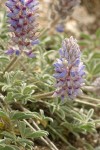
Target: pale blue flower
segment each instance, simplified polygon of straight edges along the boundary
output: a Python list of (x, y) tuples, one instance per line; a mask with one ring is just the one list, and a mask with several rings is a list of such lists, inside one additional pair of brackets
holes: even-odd
[(55, 71), (54, 77), (56, 78), (56, 85), (55, 85), (57, 89), (56, 90), (54, 94), (54, 96), (60, 96), (61, 98), (68, 97), (72, 99), (73, 99), (80, 94), (81, 94), (81, 88), (84, 83), (84, 79), (83, 77), (85, 74), (84, 70), (85, 66), (84, 66), (82, 61), (81, 60), (81, 56), (80, 49), (77, 43), (76, 39), (75, 39), (72, 37), (68, 38), (70, 39), (65, 39), (62, 43), (62, 47), (59, 51), (60, 58), (54, 63)]

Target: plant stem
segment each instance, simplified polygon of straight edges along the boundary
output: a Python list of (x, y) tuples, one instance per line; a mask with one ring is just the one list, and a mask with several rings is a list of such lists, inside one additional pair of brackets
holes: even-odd
[(85, 99), (96, 102), (100, 102), (100, 100), (95, 98), (89, 97), (82, 95), (84, 96), (78, 96), (78, 98)]
[(15, 56), (8, 65), (3, 72), (3, 75), (6, 71), (10, 71), (8, 70), (12, 67), (13, 63), (14, 65), (17, 60), (18, 58), (19, 57)]
[[(45, 138), (52, 147), (56, 150), (58, 150), (58, 148), (52, 143), (48, 137), (45, 137)], [(33, 119), (32, 122), (37, 129), (40, 130), (40, 128), (38, 126), (34, 121)]]
[[(41, 137), (41, 140), (48, 146), (49, 146), (51, 150), (58, 150), (58, 149), (54, 144), (49, 138), (45, 136), (46, 137)], [(25, 119), (24, 121), (28, 124), (26, 125), (30, 126), (31, 129), (35, 131), (36, 131), (37, 128), (37, 130), (41, 130), (34, 120), (32, 119), (30, 119), (30, 120), (35, 127), (36, 128), (35, 130)], [(23, 110), (26, 111), (30, 112), (30, 111), (23, 107)]]
[(81, 90), (88, 92), (95, 92), (100, 90), (100, 88), (99, 87), (89, 86), (85, 86), (81, 88), (83, 89)]
[(33, 99), (36, 98), (45, 98), (53, 95), (54, 91), (46, 93), (43, 94), (35, 95), (32, 97)]
[[(52, 146), (50, 141), (49, 143), (45, 138), (41, 137), (40, 138), (48, 147), (50, 147), (51, 150), (58, 150), (58, 148), (56, 148), (56, 147), (52, 142)], [(29, 122), (27, 122), (24, 118), (24, 122), (34, 131), (36, 131), (36, 129), (35, 129), (31, 126)], [(39, 128), (39, 130), (40, 130), (40, 129)]]
[(71, 145), (65, 138), (64, 136), (63, 136), (59, 133), (53, 128), (49, 125), (47, 126), (58, 136), (59, 136), (60, 139), (65, 143), (72, 148), (74, 149), (72, 150), (76, 150), (76, 148)]
[(82, 101), (78, 99), (77, 99), (74, 101), (80, 103), (94, 107), (97, 107), (97, 105), (95, 105), (95, 104), (84, 101)]

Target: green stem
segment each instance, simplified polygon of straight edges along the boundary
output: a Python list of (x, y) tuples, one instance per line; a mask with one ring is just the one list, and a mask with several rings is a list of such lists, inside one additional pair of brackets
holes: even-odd
[(4, 75), (6, 71), (10, 71), (8, 70), (13, 66), (11, 65), (15, 64), (15, 62), (16, 62), (18, 57), (16, 56), (15, 56), (8, 65), (3, 72)]
[(50, 92), (42, 94), (35, 95), (31, 98), (33, 99), (38, 98), (44, 98), (52, 96), (54, 93), (54, 91), (53, 91), (51, 92)]
[[(43, 137), (40, 137), (41, 140), (52, 150), (58, 150), (57, 147), (53, 143), (52, 144), (48, 142), (47, 139), (43, 138)], [(29, 122), (27, 122), (27, 120), (24, 119), (24, 121), (27, 124), (27, 126), (29, 126), (35, 132), (35, 131), (38, 131), (32, 127)], [(37, 129), (40, 130), (40, 128)], [(36, 124), (35, 124), (36, 125)], [(37, 127), (37, 126), (36, 126)]]
[(95, 92), (100, 90), (100, 88), (99, 87), (89, 86), (85, 86), (81, 88), (83, 89), (81, 90), (88, 92)]
[[(50, 139), (46, 136), (44, 137), (40, 137), (41, 140), (52, 150), (58, 150), (58, 149)], [(35, 129), (28, 123), (30, 122), (26, 122), (28, 121), (24, 119), (24, 122), (34, 131), (39, 130), (37, 131), (41, 130), (37, 124), (33, 119), (30, 119), (30, 120), (34, 126), (35, 128)], [(30, 112), (29, 110), (23, 107), (24, 112), (25, 111)]]
[(80, 103), (94, 107), (97, 107), (97, 105), (95, 105), (95, 104), (84, 101), (82, 101), (78, 99), (77, 99), (74, 101)]
[[(54, 144), (53, 142), (52, 144), (52, 142), (49, 138), (45, 136), (46, 141), (51, 145), (52, 148), (53, 146), (53, 149), (58, 150), (58, 149)], [(37, 130), (40, 130), (39, 126), (38, 126), (34, 120), (32, 120), (33, 125), (35, 126)]]
[(72, 148), (74, 149), (72, 150), (76, 150), (76, 148), (71, 145), (65, 138), (64, 136), (63, 136), (59, 133), (53, 128), (49, 125), (47, 126), (58, 136), (59, 136), (60, 139), (65, 143)]
[[(33, 99), (37, 99), (37, 98), (41, 99), (46, 98), (51, 96), (52, 99), (52, 96), (54, 92), (54, 91), (46, 93), (43, 94), (35, 95), (31, 98)], [(83, 96), (78, 96), (78, 98), (90, 100), (96, 102), (97, 102), (98, 105), (99, 99), (89, 97)], [(74, 100), (79, 103), (83, 103), (83, 104), (92, 106), (93, 107), (97, 107), (97, 105), (95, 105), (95, 104), (84, 101), (82, 101), (78, 99)]]
[(100, 102), (100, 100), (95, 98), (89, 97), (82, 95), (84, 96), (78, 96), (78, 98), (85, 99), (96, 102)]

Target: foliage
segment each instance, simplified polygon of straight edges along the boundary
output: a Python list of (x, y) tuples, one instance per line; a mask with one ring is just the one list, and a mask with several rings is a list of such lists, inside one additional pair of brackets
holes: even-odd
[[(91, 91), (87, 91), (83, 89), (84, 94), (83, 97), (77, 97), (75, 101), (68, 101), (67, 98), (64, 102), (58, 98), (52, 98), (52, 91), (55, 91), (54, 84), (55, 81), (52, 75), (54, 73), (53, 69), (53, 64), (55, 60), (58, 56), (58, 49), (60, 48), (61, 44), (60, 44), (65, 35), (63, 34), (56, 33), (56, 35), (51, 35), (47, 36), (47, 32), (40, 36), (41, 42), (38, 46), (33, 47), (34, 52), (36, 57), (31, 59), (23, 55), (19, 57), (15, 64), (11, 64), (10, 68), (6, 72), (5, 70), (8, 64), (10, 63), (14, 56), (9, 57), (5, 55), (3, 50), (6, 50), (7, 45), (9, 37), (6, 26), (6, 19), (5, 12), (1, 10), (0, 15), (0, 28), (1, 26), (0, 35), (0, 97), (0, 134), (0, 149), (5, 150), (32, 150), (34, 146), (34, 140), (40, 139), (48, 143), (47, 136), (53, 140), (61, 140), (67, 144), (68, 148), (76, 150), (75, 146), (70, 141), (69, 137), (70, 133), (77, 139), (81, 141), (84, 147), (91, 150), (94, 149), (91, 144), (87, 142), (87, 140), (82, 141), (81, 134), (84, 138), (87, 134), (96, 133), (98, 124), (100, 124), (100, 121), (97, 114), (96, 115), (95, 109), (98, 110), (100, 106), (100, 102)], [(86, 73), (87, 75), (86, 80), (86, 84), (89, 88), (92, 82), (98, 77), (100, 76), (100, 47), (99, 43), (100, 39), (100, 29), (98, 29), (93, 37), (89, 35), (82, 33), (81, 38), (79, 42), (81, 48), (83, 52), (82, 58), (86, 65)]]

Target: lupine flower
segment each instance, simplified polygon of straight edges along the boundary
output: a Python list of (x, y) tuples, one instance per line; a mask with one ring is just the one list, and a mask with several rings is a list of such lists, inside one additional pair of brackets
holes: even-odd
[(77, 43), (76, 39), (75, 39), (72, 37), (68, 38), (70, 39), (65, 39), (62, 44), (62, 48), (59, 51), (60, 58), (54, 63), (55, 71), (54, 77), (56, 78), (56, 85), (55, 85), (57, 89), (54, 94), (54, 96), (61, 96), (59, 97), (63, 98), (67, 96), (72, 99), (73, 99), (77, 96), (82, 92), (80, 88), (84, 84), (84, 80), (83, 77), (85, 73), (84, 70), (85, 65), (84, 67), (82, 60), (81, 62), (81, 56), (80, 49)]
[(54, 8), (58, 15), (63, 19), (64, 19), (71, 13), (72, 13), (73, 8), (78, 5), (80, 4), (80, 0), (59, 0), (61, 1), (57, 1), (55, 4)]
[(73, 10), (74, 7), (80, 4), (80, 0), (56, 0), (50, 3), (51, 14), (50, 12), (50, 17), (52, 20), (51, 26), (52, 24), (56, 25), (58, 30), (57, 29), (58, 33), (60, 30), (58, 29), (61, 29), (57, 27), (59, 27), (59, 19), (61, 21), (63, 26), (64, 26), (65, 22), (66, 22), (66, 18), (72, 14)]
[[(12, 33), (12, 39), (14, 47), (15, 48), (11, 48), (14, 50), (15, 54), (19, 55), (19, 54), (28, 50), (28, 51), (32, 51), (32, 45), (38, 44), (39, 43), (38, 38), (38, 36), (36, 35), (38, 23), (36, 21), (38, 14), (37, 15), (38, 5), (38, 0), (7, 0), (6, 5), (9, 9), (9, 12), (7, 14), (8, 18), (8, 22), (10, 26), (10, 30)], [(11, 50), (8, 50), (8, 54), (12, 53), (11, 52)], [(16, 47), (19, 50), (17, 51), (16, 52)]]

